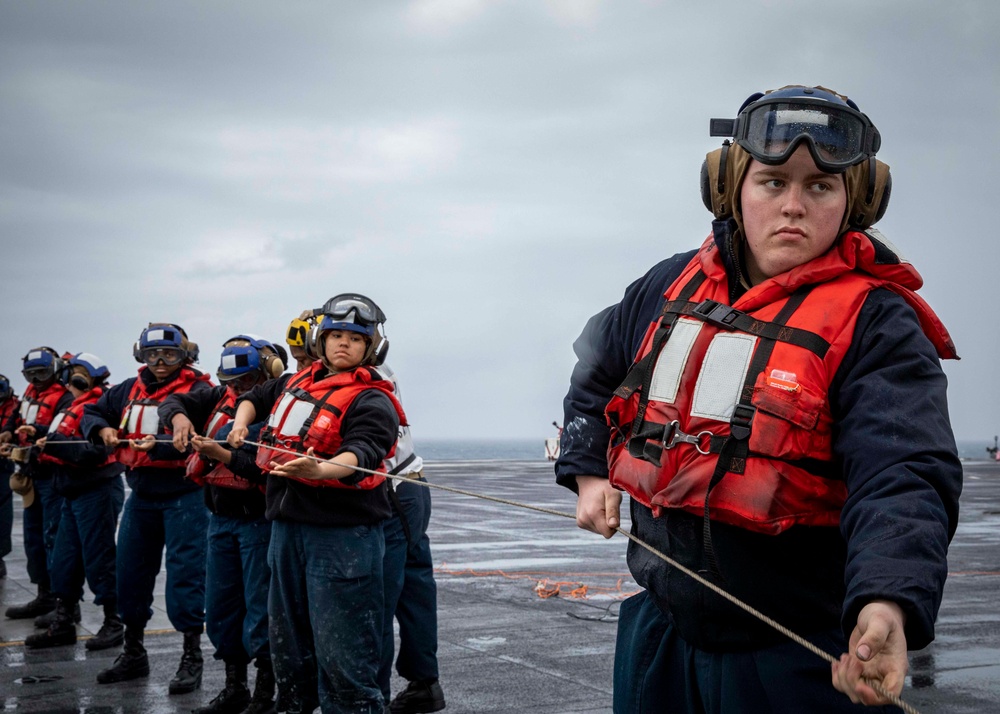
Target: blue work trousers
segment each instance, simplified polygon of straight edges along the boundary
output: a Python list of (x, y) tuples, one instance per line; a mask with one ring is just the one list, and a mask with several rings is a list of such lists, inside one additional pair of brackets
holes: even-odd
[(3, 463), (11, 463), (6, 460), (0, 460), (0, 560), (12, 552), (13, 508), (13, 492), (9, 485), (9, 479), (12, 469), (3, 467)]
[(299, 708), (307, 712), (320, 705), (323, 714), (383, 714), (383, 698), (377, 680), (382, 632), (383, 600), (382, 558), (384, 554), (383, 525), (345, 527), (319, 526), (285, 521), (273, 521), (268, 561), (272, 572), (268, 606), (271, 653), (282, 707)]
[(74, 603), (82, 599), (84, 577), (95, 596), (94, 604), (101, 605), (107, 602), (116, 602), (116, 551), (115, 534), (124, 499), (124, 485), (120, 475), (103, 482), (96, 488), (72, 499), (65, 499), (56, 540), (51, 571), (52, 591), (66, 602)]
[(383, 562), (385, 589), (385, 603), (381, 662), (379, 672), (379, 685), (387, 702), (390, 698), (390, 683), (394, 651), (393, 616), (399, 623), (400, 649), (396, 664), (398, 674), (409, 681), (435, 679), (439, 676), (437, 656), (438, 637), (436, 585), (429, 539), (426, 533), (431, 513), (431, 490), (425, 486), (400, 482), (396, 492), (409, 528), (409, 542), (400, 515), (396, 513), (384, 523), (385, 555)]
[[(899, 713), (899, 709), (893, 706), (872, 708), (852, 704), (849, 698), (832, 687), (830, 664), (792, 641), (761, 649), (742, 652), (706, 652), (693, 647), (680, 637), (672, 623), (657, 607), (645, 591), (624, 601), (620, 609), (614, 668), (614, 713), (619, 714), (799, 714), (803, 712), (826, 714)], [(846, 650), (846, 642), (839, 631), (806, 637), (815, 645), (835, 656)]]
[(117, 571), (119, 610), (124, 623), (130, 627), (143, 628), (151, 616), (155, 582), (166, 549), (166, 582), (165, 597), (168, 617), (175, 629), (181, 632), (200, 631), (204, 624), (205, 567), (208, 518), (209, 512), (204, 504), (201, 490), (159, 500), (141, 497), (132, 491), (124, 506), (119, 532), (117, 559)]
[(56, 493), (53, 478), (33, 479), (35, 494), (34, 503), (23, 511), (23, 529), (24, 545), (27, 558), (27, 568), (30, 581), (45, 590), (51, 589), (50, 571), (64, 498)]
[(272, 523), (263, 518), (249, 520), (212, 514), (209, 520), (206, 577), (206, 625), (209, 638), (216, 649), (215, 658), (230, 663), (246, 663), (260, 656), (269, 657), (267, 612), (270, 575), (267, 558)]

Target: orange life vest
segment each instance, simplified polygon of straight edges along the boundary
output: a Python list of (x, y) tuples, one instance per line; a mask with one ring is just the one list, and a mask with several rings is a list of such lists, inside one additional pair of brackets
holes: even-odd
[[(315, 382), (315, 376), (325, 366), (318, 360), (309, 369), (298, 372), (290, 378), (261, 432), (261, 446), (258, 450), (256, 464), (268, 472), (270, 462), (285, 463), (299, 457), (279, 450), (290, 450), (302, 455), (311, 447), (317, 457), (328, 459), (337, 453), (342, 441), (340, 432), (343, 416), (357, 396), (367, 389), (377, 389), (389, 397), (403, 426), (406, 421), (401, 405), (393, 394), (392, 384), (373, 371), (363, 367), (326, 376)], [(347, 485), (336, 479), (322, 480), (294, 479), (311, 486), (359, 489), (373, 489), (384, 483), (385, 477), (381, 474), (366, 476), (357, 483)], [(395, 444), (386, 457), (391, 457), (395, 450)], [(380, 464), (378, 471), (385, 472), (384, 465)]]
[[(18, 426), (28, 425), (38, 427), (49, 427), (56, 414), (57, 405), (67, 391), (66, 387), (61, 383), (56, 381), (40, 393), (32, 383), (26, 389), (19, 408), (20, 414), (20, 422)], [(34, 443), (36, 437), (30, 437), (22, 433), (18, 435), (19, 442), (23, 445)]]
[(830, 526), (838, 523), (847, 488), (832, 462), (832, 417), (828, 388), (852, 341), (857, 317), (870, 291), (885, 287), (902, 296), (915, 310), (924, 331), (943, 358), (957, 356), (947, 331), (927, 304), (913, 292), (923, 283), (913, 266), (901, 260), (881, 234), (872, 230), (843, 234), (836, 247), (816, 259), (754, 286), (729, 307), (727, 276), (714, 240), (710, 237), (665, 294), (666, 302), (658, 320), (649, 328), (629, 375), (610, 401), (605, 413), (614, 433), (609, 452), (610, 482), (659, 514), (662, 508), (676, 508), (760, 533), (777, 534), (796, 524)]
[[(104, 387), (96, 386), (74, 399), (71, 405), (55, 416), (50, 425), (48, 436), (59, 434), (69, 440), (83, 439), (84, 436), (80, 427), (85, 405), (96, 403), (104, 392)], [(43, 462), (72, 465), (72, 464), (43, 450), (38, 459)], [(94, 466), (100, 468), (114, 462), (115, 458), (113, 454), (109, 454), (105, 460)], [(52, 442), (53, 446), (59, 442)]]
[(19, 412), (20, 406), (20, 401), (18, 397), (12, 394), (12, 396), (4, 400), (0, 405), (0, 431), (2, 431), (4, 426), (10, 418), (15, 412)]
[[(192, 453), (187, 459), (186, 476), (199, 485), (211, 484), (215, 486), (237, 490), (249, 490), (256, 486), (249, 481), (238, 477), (225, 465), (207, 458), (198, 453)], [(234, 418), (237, 395), (232, 389), (226, 388), (221, 399), (212, 410), (206, 426), (204, 436), (211, 439), (216, 439), (220, 429)]]
[[(119, 439), (141, 439), (147, 435), (162, 435), (166, 433), (165, 428), (160, 424), (157, 409), (166, 397), (172, 394), (188, 393), (197, 382), (210, 382), (209, 376), (186, 366), (182, 368), (175, 378), (150, 392), (142, 377), (142, 371), (149, 368), (142, 366), (139, 371), (140, 376), (136, 379), (130, 391), (119, 428)], [(121, 448), (117, 457), (119, 462), (132, 469), (145, 467), (172, 469), (185, 467), (185, 456), (174, 460), (152, 460), (149, 453), (130, 448)]]

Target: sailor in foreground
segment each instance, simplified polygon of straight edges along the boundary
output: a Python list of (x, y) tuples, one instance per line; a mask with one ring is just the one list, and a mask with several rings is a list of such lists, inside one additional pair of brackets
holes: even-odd
[(890, 197), (890, 168), (875, 158), (881, 135), (848, 98), (821, 87), (792, 86), (747, 98), (735, 120), (712, 120), (712, 134), (734, 138), (709, 154), (702, 170), (702, 196), (717, 220), (702, 247), (661, 261), (627, 289), (621, 302), (593, 316), (574, 346), (578, 357), (567, 398), (557, 480), (578, 493), (577, 524), (610, 538), (618, 524), (622, 489), (630, 494), (634, 535), (833, 654), (845, 653), (832, 667), (632, 542), (628, 547), (629, 568), (644, 591), (621, 606), (615, 662), (615, 712), (659, 712), (667, 701), (675, 712), (845, 712), (888, 703), (865, 680), (899, 694), (907, 671), (907, 651), (931, 643), (947, 571), (947, 548), (956, 528), (962, 473), (949, 420), (941, 358), (956, 357), (954, 345), (936, 315), (916, 293), (922, 278), (872, 225), (884, 215)]
[(310, 349), (320, 358), (304, 371), (254, 388), (239, 401), (229, 443), (239, 448), (258, 415), (271, 414), (261, 435), (257, 463), (268, 472), (266, 516), (273, 522), (269, 559), (271, 578), (268, 610), (272, 656), (279, 692), (279, 708), (291, 712), (309, 712), (319, 705), (324, 712), (382, 714), (385, 702), (377, 680), (383, 629), (383, 521), (391, 515), (384, 476), (355, 471), (354, 466), (384, 472), (383, 460), (393, 452), (400, 423), (406, 423), (401, 407), (392, 393), (392, 385), (373, 369), (388, 344), (381, 331), (381, 318), (371, 301), (358, 300), (346, 314), (325, 315), (310, 335)]

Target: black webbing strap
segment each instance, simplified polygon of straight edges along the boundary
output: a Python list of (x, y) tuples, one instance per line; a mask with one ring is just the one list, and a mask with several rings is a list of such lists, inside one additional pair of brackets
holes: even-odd
[(407, 551), (412, 545), (412, 538), (410, 528), (404, 512), (398, 495), (392, 485), (387, 484), (388, 492), (390, 500), (399, 518), (407, 544)]
[[(752, 404), (753, 391), (759, 374), (764, 370), (779, 339), (775, 337), (761, 337), (747, 371), (740, 397), (730, 421), (730, 435), (723, 446), (706, 491), (703, 520), (703, 545), (708, 573), (718, 578), (721, 583), (725, 581), (718, 567), (711, 536), (710, 511), (710, 498), (712, 491), (727, 473), (744, 474), (749, 450), (749, 441), (756, 409)], [(782, 327), (801, 304), (812, 289), (812, 285), (799, 288), (788, 299), (771, 324)]]
[(298, 399), (312, 403), (314, 407), (308, 418), (304, 421), (299, 433), (300, 440), (304, 439), (308, 431), (312, 425), (317, 415), (322, 409), (325, 406), (339, 418), (342, 416), (341, 410), (335, 406), (327, 403), (332, 394), (337, 391), (340, 387), (334, 387), (329, 390), (318, 400), (314, 398), (307, 392), (301, 388), (297, 388), (288, 392)]
[[(825, 339), (815, 333), (785, 325), (786, 318), (782, 319), (783, 310), (770, 322), (762, 321), (722, 303), (712, 300), (706, 300), (697, 304), (688, 303), (689, 307), (678, 309), (679, 314), (695, 318), (724, 329), (735, 330), (757, 336), (764, 339), (789, 343), (811, 351), (821, 359), (825, 357), (830, 345)], [(799, 291), (790, 296), (785, 306), (792, 302)]]

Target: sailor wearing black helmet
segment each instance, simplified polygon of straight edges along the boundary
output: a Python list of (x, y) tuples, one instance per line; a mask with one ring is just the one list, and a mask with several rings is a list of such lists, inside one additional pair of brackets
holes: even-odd
[(167, 687), (170, 694), (188, 693), (201, 685), (203, 663), (200, 642), (204, 624), (205, 551), (208, 515), (198, 486), (185, 478), (185, 454), (175, 449), (156, 410), (170, 394), (210, 390), (209, 377), (191, 366), (198, 358), (198, 347), (177, 324), (150, 323), (133, 346), (133, 357), (142, 364), (137, 375), (107, 390), (96, 402), (85, 406), (82, 428), (87, 438), (116, 449), (118, 461), (126, 466), (126, 476), (131, 492), (124, 506), (118, 537), (117, 576), (119, 613), (125, 626), (123, 650), (111, 667), (97, 674), (97, 682), (107, 684), (148, 676), (150, 669), (144, 643), (144, 628), (149, 619), (155, 581), (166, 551), (167, 588), (165, 594), (167, 613), (172, 625), (184, 635), (184, 650), (176, 674)]
[(643, 549), (629, 544), (629, 567), (644, 590), (621, 607), (615, 665), (615, 712), (679, 711), (692, 712), (847, 712), (860, 704), (887, 704), (861, 677), (899, 694), (907, 671), (906, 651), (930, 643), (947, 571), (946, 552), (957, 523), (961, 470), (947, 413), (946, 381), (938, 359), (957, 356), (945, 328), (915, 291), (922, 283), (919, 275), (871, 225), (885, 213), (891, 186), (888, 167), (875, 158), (881, 136), (853, 102), (825, 88), (793, 86), (748, 99), (736, 120), (712, 120), (712, 133), (736, 139), (709, 154), (702, 170), (702, 198), (715, 217), (712, 234), (699, 249), (664, 260), (628, 288), (622, 301), (593, 317), (574, 346), (578, 357), (567, 396), (557, 480), (578, 493), (577, 524), (610, 538), (618, 524), (622, 489), (630, 494), (633, 531), (638, 537), (835, 655), (847, 652), (832, 668)]
[(239, 447), (259, 415), (270, 414), (261, 435), (257, 463), (268, 472), (266, 516), (273, 522), (269, 561), (271, 576), (268, 612), (273, 663), (279, 690), (279, 708), (292, 712), (309, 712), (319, 705), (324, 712), (383, 712), (384, 702), (377, 680), (382, 629), (384, 541), (382, 523), (390, 514), (384, 476), (355, 471), (352, 467), (384, 471), (383, 460), (393, 452), (399, 425), (406, 422), (390, 382), (374, 371), (388, 344), (380, 328), (386, 317), (370, 299), (353, 295), (351, 300), (331, 307), (309, 334), (309, 351), (318, 358), (312, 366), (285, 379), (258, 386), (239, 401), (229, 444)]
[(17, 476), (32, 487), (35, 497), (30, 505), (26, 504), (23, 514), (23, 532), (29, 578), (38, 588), (37, 597), (26, 603), (8, 608), (5, 616), (14, 619), (34, 618), (48, 613), (55, 609), (56, 601), (51, 591), (50, 569), (63, 501), (54, 488), (51, 464), (39, 463), (36, 441), (45, 436), (55, 415), (70, 405), (73, 398), (59, 378), (65, 365), (62, 357), (50, 347), (40, 347), (30, 350), (23, 358), (22, 374), (29, 384), (17, 410), (0, 429), (0, 445), (18, 445), (27, 458)]
[[(195, 450), (187, 459), (187, 477), (204, 488), (204, 501), (210, 512), (206, 574), (206, 619), (208, 636), (216, 649), (215, 658), (225, 662), (225, 687), (204, 707), (195, 710), (195, 714), (222, 714), (246, 711), (255, 714), (273, 711), (275, 687), (268, 640), (267, 605), (270, 572), (266, 562), (272, 524), (265, 519), (264, 475), (255, 462), (256, 449), (249, 445), (233, 450), (216, 442), (229, 434), (237, 398), (255, 386), (280, 376), (286, 368), (276, 345), (255, 335), (239, 334), (224, 342), (217, 376), (222, 384), (209, 390), (170, 395), (157, 410), (161, 421), (172, 425), (174, 445), (180, 451)], [(256, 682), (252, 699), (247, 684), (247, 665), (252, 659), (256, 664)], [(253, 427), (259, 433), (260, 423)]]

